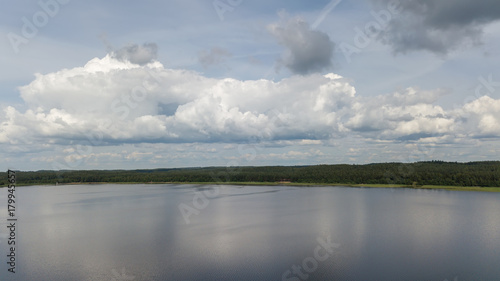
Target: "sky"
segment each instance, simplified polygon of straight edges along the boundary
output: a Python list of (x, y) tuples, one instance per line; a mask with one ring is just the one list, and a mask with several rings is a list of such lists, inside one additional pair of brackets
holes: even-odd
[(0, 168), (5, 170), (119, 169), (169, 168), (178, 167), (349, 164), (440, 160), (465, 162), (500, 159), (500, 2), (496, 0), (337, 0), (329, 1), (279, 0), (103, 1), (51, 0), (29, 1), (9, 1), (0, 12)]

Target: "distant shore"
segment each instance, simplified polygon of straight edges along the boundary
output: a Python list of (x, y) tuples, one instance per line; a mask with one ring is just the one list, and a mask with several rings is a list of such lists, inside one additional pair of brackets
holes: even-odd
[[(389, 188), (435, 189), (467, 191), (479, 191), (500, 192), (500, 161), (482, 161), (462, 163), (461, 162), (428, 161), (411, 163), (399, 163), (395, 162), (364, 164), (325, 164), (298, 166), (231, 166), (167, 168), (125, 170), (61, 170), (17, 171), (16, 181), (18, 185), (53, 185), (57, 183), (62, 184), (85, 184), (128, 183), (141, 184), (145, 183), (206, 184), (259, 185), (318, 186), (335, 186)], [(6, 185), (7, 173), (0, 172), (0, 185)]]
[[(420, 189), (448, 190), (461, 191), (471, 191), (494, 192), (500, 192), (500, 187), (481, 187), (459, 186), (422, 185), (422, 186), (403, 185), (391, 184), (348, 184), (334, 183), (336, 184), (328, 183), (306, 183), (284, 182), (72, 182), (70, 183), (60, 183), (56, 184), (61, 186), (66, 185), (91, 185), (114, 184), (179, 184), (214, 185), (238, 185), (261, 186), (301, 186), (305, 187), (312, 186), (323, 186), (327, 187), (329, 186), (342, 187), (365, 188), (397, 188)], [(17, 186), (55, 186), (55, 184), (49, 184), (43, 183), (38, 184), (34, 183), (28, 184), (17, 184)]]

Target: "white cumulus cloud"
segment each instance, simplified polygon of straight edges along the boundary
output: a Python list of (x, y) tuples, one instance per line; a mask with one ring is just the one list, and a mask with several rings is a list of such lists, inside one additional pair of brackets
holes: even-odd
[(46, 74), (37, 74), (31, 83), (18, 89), (28, 109), (23, 112), (11, 106), (4, 108), (0, 120), (0, 143), (31, 143), (70, 144), (80, 140), (92, 140), (93, 145), (108, 145), (128, 143), (231, 143), (235, 142), (292, 141), (321, 144), (350, 134), (378, 140), (410, 141), (428, 138), (449, 140), (449, 136), (500, 137), (500, 101), (487, 96), (476, 99), (458, 109), (446, 110), (434, 103), (445, 93), (440, 90), (427, 91), (411, 88), (393, 93), (369, 98), (358, 95), (347, 79), (332, 73), (324, 75), (293, 76), (276, 82), (264, 79), (243, 81), (229, 78), (221, 79), (208, 78), (196, 72), (166, 68), (155, 60), (142, 65), (119, 59), (112, 54), (102, 58), (94, 58), (82, 67), (77, 67)]

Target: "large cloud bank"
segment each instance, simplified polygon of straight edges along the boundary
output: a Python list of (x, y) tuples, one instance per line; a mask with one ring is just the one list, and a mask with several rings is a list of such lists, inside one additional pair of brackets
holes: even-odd
[(441, 90), (423, 91), (413, 88), (372, 98), (359, 96), (347, 80), (337, 74), (295, 76), (276, 82), (264, 79), (244, 81), (208, 78), (191, 71), (167, 69), (160, 63), (146, 55), (134, 63), (112, 54), (102, 58), (94, 58), (84, 66), (46, 74), (37, 74), (35, 80), (19, 89), (28, 109), (23, 112), (11, 106), (4, 108), (0, 118), (0, 143), (43, 143), (66, 144), (83, 139), (99, 139), (100, 144), (133, 143), (242, 142), (252, 138), (262, 140), (322, 140), (340, 138), (349, 134), (368, 138), (399, 141), (433, 138), (448, 141), (458, 137), (500, 137), (500, 101), (487, 96), (478, 97), (457, 107), (446, 110), (434, 103), (443, 94)]

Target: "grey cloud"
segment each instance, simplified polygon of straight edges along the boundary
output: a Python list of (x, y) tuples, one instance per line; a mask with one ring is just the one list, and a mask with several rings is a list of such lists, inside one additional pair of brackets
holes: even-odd
[(332, 60), (333, 56), (334, 44), (330, 39), (328, 35), (320, 31), (312, 30), (308, 23), (298, 18), (293, 18), (281, 25), (275, 24), (269, 26), (269, 31), (278, 41), (278, 43), (286, 48), (286, 53), (284, 57), (278, 61), (279, 66), (286, 66), (293, 74), (307, 74), (321, 71), (332, 66)]
[(117, 59), (121, 61), (128, 61), (132, 63), (140, 65), (144, 65), (153, 61), (157, 58), (157, 45), (154, 43), (146, 43), (141, 46), (136, 44), (130, 44), (116, 51), (112, 52), (112, 56)]
[(215, 47), (211, 49), (210, 50), (210, 51), (205, 50), (200, 52), (198, 56), (198, 61), (202, 64), (204, 68), (221, 63), (222, 62), (227, 58), (233, 56), (230, 52), (225, 49), (219, 47)]
[(419, 1), (423, 3), (428, 7), (427, 12), (426, 21), (429, 26), (441, 28), (448, 28), (452, 26), (465, 26), (473, 24), (481, 24), (488, 23), (492, 21), (500, 19), (500, 2), (496, 0), (444, 0), (438, 1), (423, 0)]
[[(500, 1), (496, 0), (415, 0), (413, 1), (400, 1), (400, 7), (401, 13), (392, 18), (388, 25), (379, 37), (382, 42), (391, 45), (395, 53), (406, 53), (412, 51), (424, 50), (442, 55), (466, 45), (479, 45), (481, 41), (484, 25), (500, 19)], [(380, 8), (387, 7), (387, 4), (395, 0), (372, 0)]]

